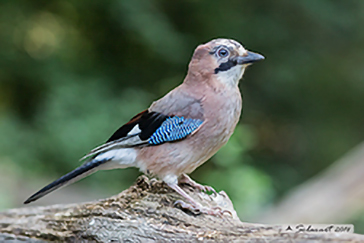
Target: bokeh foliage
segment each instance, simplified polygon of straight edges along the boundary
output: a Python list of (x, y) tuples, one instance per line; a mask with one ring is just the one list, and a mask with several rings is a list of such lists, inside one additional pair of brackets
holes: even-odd
[[(78, 166), (78, 158), (95, 146), (103, 142), (123, 123), (181, 82), (185, 74), (190, 56), (197, 45), (217, 37), (230, 37), (242, 42), (247, 48), (262, 53), (267, 59), (246, 71), (241, 87), (244, 97), (244, 110), (241, 122), (230, 142), (211, 161), (200, 168), (192, 175), (196, 180), (227, 191), (243, 219), (252, 218), (263, 207), (278, 200), (285, 192), (319, 172), (352, 147), (364, 139), (364, 81), (364, 1), (332, 1), (324, 0), (290, 1), (286, 0), (270, 1), (185, 1), (115, 0), (71, 1), (14, 0), (0, 2), (0, 165), (15, 167), (20, 176), (35, 180), (40, 176), (55, 178)], [(130, 185), (140, 172), (131, 169), (122, 171), (99, 173), (83, 182), (91, 188), (110, 190), (110, 194)], [(11, 206), (5, 198), (1, 196), (0, 204)]]

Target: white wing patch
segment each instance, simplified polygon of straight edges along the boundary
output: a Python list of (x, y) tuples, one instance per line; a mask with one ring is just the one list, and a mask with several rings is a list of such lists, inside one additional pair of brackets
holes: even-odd
[(135, 135), (140, 133), (141, 131), (138, 124), (137, 125), (133, 127), (133, 129), (126, 135), (130, 136)]

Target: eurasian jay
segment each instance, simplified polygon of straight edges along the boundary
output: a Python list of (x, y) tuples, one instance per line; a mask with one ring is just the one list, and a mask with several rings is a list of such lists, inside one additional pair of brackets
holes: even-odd
[(262, 55), (248, 51), (238, 42), (230, 39), (215, 39), (205, 44), (199, 45), (195, 50), (189, 65), (188, 71), (183, 83), (155, 102), (146, 110), (134, 116), (131, 120), (121, 127), (102, 145), (94, 149), (80, 160), (85, 160), (84, 164), (41, 189), (24, 202), (26, 204), (36, 200), (57, 189), (75, 182), (99, 170), (133, 167), (137, 167), (143, 173), (155, 175), (187, 200), (187, 203), (180, 202), (184, 207), (208, 214), (221, 214), (221, 210), (208, 208), (203, 206), (191, 197), (180, 187), (180, 183), (186, 183), (202, 191), (215, 191), (211, 187), (198, 184), (187, 176), (216, 153), (229, 139), (238, 123), (242, 107), (242, 100), (238, 85), (239, 81), (242, 77), (246, 67), (254, 62), (264, 59)]

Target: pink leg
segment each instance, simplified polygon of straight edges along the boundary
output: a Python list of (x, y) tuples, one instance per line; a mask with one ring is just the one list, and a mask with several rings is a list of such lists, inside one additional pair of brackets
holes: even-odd
[(184, 209), (186, 209), (192, 211), (197, 211), (201, 213), (205, 213), (205, 214), (221, 216), (226, 212), (230, 214), (232, 213), (230, 212), (222, 209), (218, 207), (213, 208), (209, 208), (202, 205), (196, 201), (190, 196), (181, 188), (176, 184), (168, 184), (168, 186), (175, 190), (175, 191), (186, 199), (189, 203), (183, 202), (182, 200), (178, 200), (173, 204), (175, 205), (179, 205)]
[(179, 184), (183, 184), (184, 183), (190, 185), (192, 187), (204, 192), (210, 191), (216, 194), (216, 193), (215, 189), (210, 186), (207, 186), (199, 184), (191, 179), (188, 175), (184, 174), (182, 174), (179, 179), (178, 182)]

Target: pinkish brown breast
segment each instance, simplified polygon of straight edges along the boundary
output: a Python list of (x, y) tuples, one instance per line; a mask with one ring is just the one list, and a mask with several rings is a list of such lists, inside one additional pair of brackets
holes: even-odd
[(173, 142), (165, 143), (161, 145), (141, 148), (137, 159), (140, 170), (144, 172), (149, 172), (156, 175), (161, 178), (169, 174), (173, 174), (178, 176), (183, 173), (190, 173), (216, 153), (228, 140), (232, 134), (240, 117), (242, 105), (241, 95), (237, 87), (222, 88), (205, 84), (198, 85), (193, 89), (186, 89), (184, 83), (161, 99), (153, 103), (150, 110), (155, 111), (187, 117), (203, 119), (204, 123), (200, 127), (197, 132), (183, 140)]

